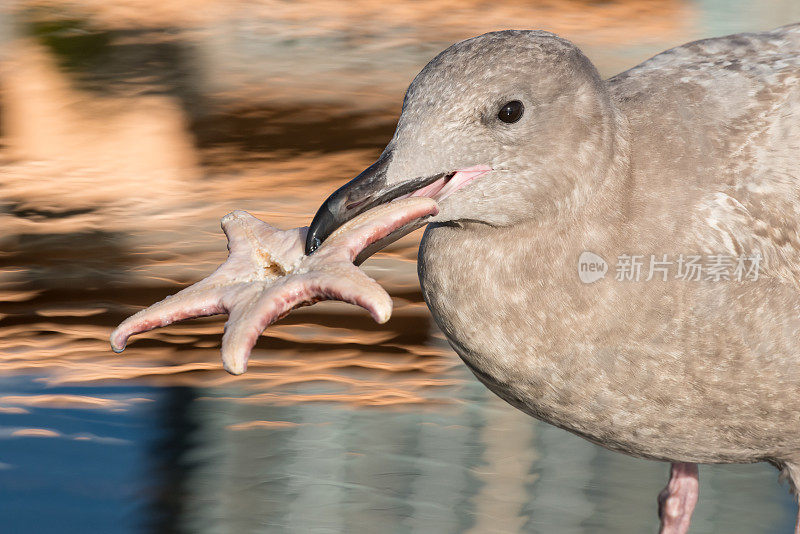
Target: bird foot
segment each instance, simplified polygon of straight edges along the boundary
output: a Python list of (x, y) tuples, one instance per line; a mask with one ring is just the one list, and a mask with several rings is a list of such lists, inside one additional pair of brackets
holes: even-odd
[(800, 534), (800, 499), (798, 499), (798, 515), (795, 528), (794, 534)]
[(699, 496), (699, 473), (697, 464), (691, 463), (672, 463), (670, 480), (665, 488), (661, 492), (658, 497), (659, 507), (659, 515), (661, 522), (660, 534), (686, 534), (689, 529), (692, 514)]
[(422, 218), (439, 213), (436, 202), (428, 198), (409, 198), (376, 207), (348, 222), (335, 232), (312, 255), (303, 255), (307, 227), (281, 231), (243, 211), (235, 211), (222, 218), (221, 225), (228, 239), (228, 259), (208, 277), (124, 320), (111, 335), (110, 342), (115, 353), (123, 351), (130, 336), (186, 319), (217, 314), (229, 314), (222, 341), (223, 367), (232, 374), (244, 374), (251, 350), (263, 330), (295, 308), (324, 300), (340, 300), (364, 307), (381, 324), (390, 318), (392, 306), (391, 298), (381, 286), (352, 263), (361, 251), (399, 229)]

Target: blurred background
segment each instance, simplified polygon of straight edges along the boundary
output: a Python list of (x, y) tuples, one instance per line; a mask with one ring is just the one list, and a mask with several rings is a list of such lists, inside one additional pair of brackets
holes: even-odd
[[(0, 529), (4, 532), (422, 532), (655, 533), (657, 494), (666, 481), (668, 466), (607, 452), (565, 432), (530, 419), (491, 395), (461, 364), (429, 317), (416, 280), (417, 231), (364, 265), (394, 296), (396, 310), (388, 325), (375, 325), (363, 310), (330, 302), (304, 308), (268, 329), (255, 349), (247, 375), (233, 378), (222, 371), (218, 350), (224, 317), (196, 320), (138, 336), (122, 356), (111, 353), (107, 335), (123, 318), (210, 273), (227, 256), (219, 218), (241, 208), (282, 228), (306, 225), (326, 196), (373, 161), (391, 136), (407, 84), (434, 55), (457, 40), (500, 28), (535, 28), (553, 31), (579, 45), (606, 77), (620, 72), (663, 50), (697, 38), (768, 29), (800, 20), (798, 0), (604, 0), (376, 2), (372, 1), (102, 0), (3, 1), (0, 5), (0, 473)], [(771, 466), (701, 467), (701, 495), (693, 533), (790, 533), (796, 508)]]

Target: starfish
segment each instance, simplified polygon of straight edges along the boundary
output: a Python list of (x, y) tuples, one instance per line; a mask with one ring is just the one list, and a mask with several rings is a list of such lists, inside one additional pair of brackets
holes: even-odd
[(365, 249), (438, 212), (437, 202), (429, 198), (413, 197), (379, 206), (350, 221), (335, 232), (311, 255), (303, 254), (307, 227), (282, 231), (243, 211), (235, 211), (222, 218), (221, 226), (228, 239), (228, 259), (206, 278), (138, 312), (121, 323), (110, 336), (112, 349), (118, 353), (123, 351), (130, 336), (186, 319), (219, 314), (229, 314), (222, 340), (222, 357), (224, 369), (235, 375), (244, 373), (251, 350), (264, 329), (296, 308), (325, 300), (338, 300), (364, 307), (378, 323), (385, 323), (391, 315), (392, 299), (383, 288), (354, 264)]

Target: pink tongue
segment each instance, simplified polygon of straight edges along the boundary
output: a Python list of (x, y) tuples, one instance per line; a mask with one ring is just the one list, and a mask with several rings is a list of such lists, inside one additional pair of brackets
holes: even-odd
[(445, 185), (445, 178), (441, 178), (430, 184), (412, 193), (410, 197), (432, 197), (442, 189)]
[(474, 179), (491, 171), (492, 168), (486, 165), (478, 165), (457, 171), (449, 180), (442, 178), (414, 192), (409, 196), (416, 197), (429, 197), (434, 198), (439, 202)]
[(490, 172), (492, 168), (485, 165), (479, 165), (467, 168), (458, 171), (454, 175), (437, 193), (437, 200), (440, 201), (470, 182), (476, 178)]

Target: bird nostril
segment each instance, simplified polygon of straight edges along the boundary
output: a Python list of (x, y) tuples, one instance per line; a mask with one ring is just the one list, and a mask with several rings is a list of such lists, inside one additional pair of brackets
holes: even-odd
[(345, 209), (348, 210), (354, 209), (364, 204), (368, 199), (363, 199), (358, 201), (347, 204), (346, 203)]

